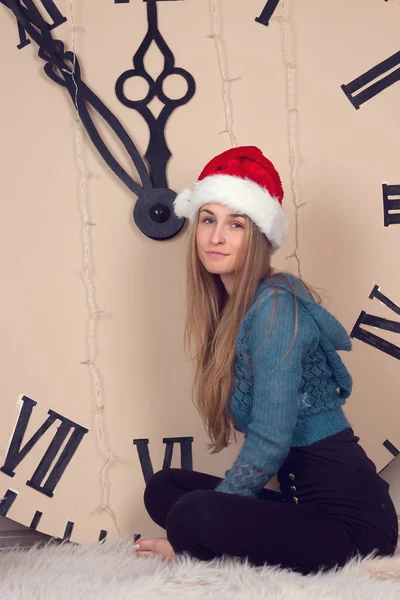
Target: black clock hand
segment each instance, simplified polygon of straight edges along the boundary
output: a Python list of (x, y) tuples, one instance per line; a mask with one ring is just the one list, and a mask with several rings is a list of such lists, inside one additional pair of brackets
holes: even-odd
[[(149, 0), (147, 4), (148, 30), (144, 39), (133, 58), (134, 69), (129, 70), (121, 74), (116, 83), (116, 94), (121, 103), (130, 108), (137, 110), (146, 121), (150, 130), (150, 139), (148, 148), (145, 155), (150, 167), (150, 175), (154, 186), (167, 187), (167, 165), (171, 155), (165, 139), (165, 127), (168, 119), (176, 108), (189, 102), (193, 96), (196, 88), (194, 79), (190, 73), (181, 68), (175, 67), (175, 60), (172, 52), (159, 31), (158, 24), (156, 0)], [(144, 63), (145, 56), (153, 40), (164, 57), (164, 68), (155, 81), (146, 70)], [(170, 75), (179, 75), (185, 79), (188, 88), (185, 95), (178, 99), (171, 99), (163, 92), (163, 84)], [(124, 85), (127, 80), (135, 77), (144, 78), (149, 87), (147, 96), (140, 100), (131, 100), (124, 94)], [(155, 96), (165, 105), (156, 119), (148, 107), (148, 106)]]
[[(32, 0), (25, 2), (32, 8), (25, 8), (16, 0), (5, 0), (7, 5), (30, 36), (39, 45), (39, 56), (48, 63), (43, 67), (48, 77), (60, 85), (66, 87), (76, 107), (89, 136), (106, 163), (128, 188), (138, 196), (134, 211), (135, 222), (144, 234), (154, 239), (168, 239), (177, 234), (183, 227), (184, 220), (175, 218), (172, 208), (172, 204), (176, 194), (168, 188), (154, 188), (146, 167), (135, 145), (119, 121), (97, 96), (81, 79), (79, 62), (73, 52), (65, 52), (63, 41), (53, 39), (49, 27), (35, 7)], [(133, 180), (113, 156), (102, 139), (91, 118), (87, 106), (88, 102), (115, 132), (129, 154), (140, 176), (143, 187)]]
[[(146, 168), (140, 155), (132, 141), (118, 120), (81, 79), (79, 62), (72, 52), (65, 52), (63, 42), (52, 38), (46, 22), (41, 17), (31, 1), (27, 0), (27, 5), (32, 4), (34, 10), (25, 9), (14, 0), (5, 0), (32, 39), (39, 45), (39, 57), (48, 62), (44, 67), (45, 74), (55, 82), (67, 88), (72, 100), (76, 103), (79, 115), (91, 139), (105, 161), (126, 186), (138, 196), (143, 192), (143, 188), (132, 179), (129, 175), (118, 163), (106, 146), (98, 132), (91, 118), (86, 105), (85, 98), (89, 102), (111, 127), (119, 138), (128, 152), (139, 174), (145, 188), (153, 188)], [(75, 64), (75, 73), (71, 75)], [(55, 72), (55, 68), (59, 70), (59, 75)]]
[[(66, 87), (73, 101), (76, 105), (80, 118), (92, 141), (103, 158), (114, 172), (123, 182), (126, 186), (138, 196), (142, 196), (144, 192), (153, 189), (150, 178), (144, 163), (137, 149), (119, 121), (90, 88), (82, 81), (79, 61), (73, 52), (64, 52), (60, 46), (60, 51), (49, 59), (44, 56), (40, 56), (45, 60), (49, 60), (44, 69), (49, 78), (60, 85)], [(143, 187), (136, 183), (132, 178), (113, 156), (102, 139), (90, 115), (87, 104), (90, 104), (115, 132), (129, 154), (139, 174)], [(54, 66), (61, 72), (62, 77), (55, 71)]]

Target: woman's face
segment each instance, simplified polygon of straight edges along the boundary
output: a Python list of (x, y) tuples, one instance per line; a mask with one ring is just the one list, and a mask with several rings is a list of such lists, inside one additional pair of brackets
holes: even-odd
[(234, 275), (240, 265), (246, 242), (246, 229), (251, 225), (248, 217), (216, 202), (201, 206), (196, 234), (197, 251), (200, 260), (208, 272), (224, 277)]

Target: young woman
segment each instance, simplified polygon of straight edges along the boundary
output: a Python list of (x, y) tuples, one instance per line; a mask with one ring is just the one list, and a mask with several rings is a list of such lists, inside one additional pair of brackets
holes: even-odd
[[(228, 446), (235, 429), (244, 433), (245, 440), (237, 458), (223, 479), (193, 471), (170, 469), (157, 472), (147, 485), (144, 498), (148, 513), (157, 524), (166, 529), (167, 539), (140, 540), (135, 547), (139, 556), (160, 554), (167, 560), (182, 552), (206, 561), (226, 555), (248, 559), (254, 565), (280, 565), (305, 574), (345, 564), (352, 556), (369, 554), (390, 555), (395, 551), (398, 534), (397, 516), (388, 492), (388, 484), (377, 475), (374, 463), (367, 457), (341, 408), (351, 393), (352, 380), (337, 351), (351, 349), (350, 339), (339, 322), (319, 304), (317, 296), (295, 276), (274, 272), (270, 257), (284, 242), (288, 223), (281, 205), (283, 194), (280, 178), (271, 162), (255, 147), (240, 147), (217, 156), (205, 167), (193, 189), (180, 192), (175, 202), (175, 213), (192, 221), (189, 248), (186, 338), (187, 345), (195, 354), (195, 400), (211, 440), (210, 448), (216, 453)], [(263, 489), (276, 472), (281, 492)]]

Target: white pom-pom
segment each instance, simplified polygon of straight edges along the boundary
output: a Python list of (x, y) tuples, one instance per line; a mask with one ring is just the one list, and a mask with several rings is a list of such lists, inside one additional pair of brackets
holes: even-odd
[(191, 219), (192, 217), (193, 209), (191, 205), (191, 197), (194, 190), (188, 189), (183, 189), (176, 197), (173, 204), (175, 213), (177, 217), (183, 218), (187, 218)]

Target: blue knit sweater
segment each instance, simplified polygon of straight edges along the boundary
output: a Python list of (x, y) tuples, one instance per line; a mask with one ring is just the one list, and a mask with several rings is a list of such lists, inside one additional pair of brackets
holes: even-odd
[[(255, 497), (278, 470), (292, 447), (305, 446), (330, 436), (350, 426), (342, 410), (342, 405), (351, 393), (352, 379), (336, 350), (351, 350), (350, 339), (342, 325), (326, 310), (312, 299), (297, 278), (286, 274), (296, 293), (296, 300), (283, 276), (276, 275), (259, 285), (254, 302), (242, 322), (238, 336), (234, 383), (230, 404), (234, 427), (245, 434), (245, 441), (233, 466), (216, 489), (223, 492)], [(297, 333), (294, 338), (297, 309)]]

